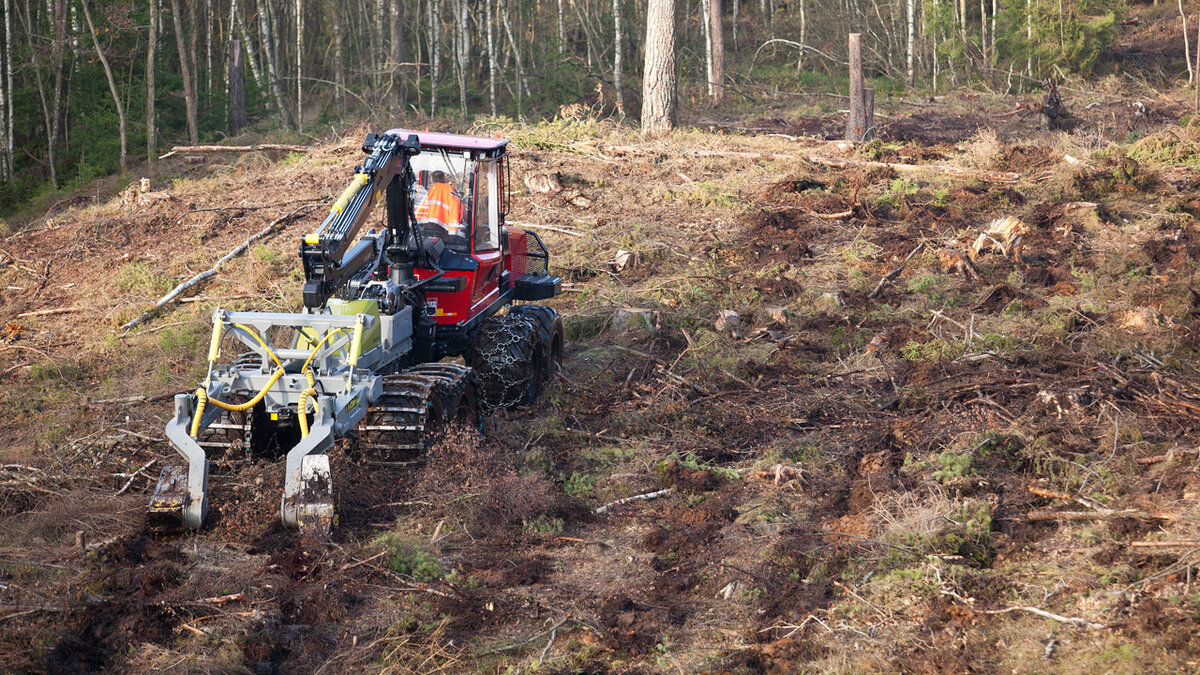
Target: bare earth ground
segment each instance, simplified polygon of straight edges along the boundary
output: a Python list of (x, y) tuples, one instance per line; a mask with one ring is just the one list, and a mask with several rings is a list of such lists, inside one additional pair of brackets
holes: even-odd
[[(175, 457), (161, 436), (172, 395), (199, 380), (213, 307), (291, 311), (299, 305), (296, 240), (318, 221), (305, 210), (210, 281), (127, 335), (117, 327), (274, 219), (337, 196), (357, 159), (358, 133), (302, 156), (245, 155), (177, 165), (168, 200), (67, 209), (0, 244), (0, 670), (7, 672), (862, 672), (1195, 672), (1200, 598), (1191, 586), (1200, 551), (1197, 515), (1200, 373), (1192, 366), (1200, 338), (1199, 128), (1181, 126), (1182, 102), (1146, 98), (1149, 116), (1135, 114), (1136, 92), (1106, 84), (1064, 93), (1085, 124), (1072, 135), (1041, 131), (1027, 101), (977, 96), (884, 105), (879, 141), (855, 147), (820, 140), (838, 135), (839, 118), (784, 115), (702, 126), (655, 142), (586, 115), (537, 126), (476, 127), (514, 139), (517, 208), (509, 220), (540, 226), (568, 292), (552, 303), (565, 314), (570, 341), (561, 376), (538, 406), (493, 416), (482, 435), (454, 433), (416, 466), (383, 473), (347, 442), (331, 455), (343, 519), (332, 544), (300, 540), (276, 525), (282, 466), (229, 455), (213, 465), (211, 522), (198, 535), (159, 541), (144, 534), (142, 510), (160, 466)], [(533, 194), (522, 186), (528, 174), (554, 174), (562, 189)], [(667, 494), (593, 513), (600, 504), (670, 488)], [(741, 321), (716, 329), (721, 310), (736, 310)], [(979, 236), (1004, 215), (1020, 224)]]

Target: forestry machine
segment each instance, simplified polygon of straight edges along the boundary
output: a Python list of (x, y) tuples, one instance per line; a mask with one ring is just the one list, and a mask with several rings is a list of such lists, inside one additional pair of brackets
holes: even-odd
[[(160, 532), (200, 529), (206, 517), (210, 454), (230, 461), (287, 456), (280, 516), (284, 525), (311, 535), (327, 535), (336, 521), (328, 451), (341, 437), (350, 437), (369, 460), (384, 465), (428, 448), (440, 427), (459, 421), (480, 427), (482, 409), (531, 403), (559, 364), (565, 334), (557, 311), (543, 305), (510, 303), (548, 299), (560, 293), (561, 278), (549, 274), (549, 252), (535, 233), (504, 226), (511, 195), (507, 140), (395, 129), (367, 136), (361, 148), (368, 155), (319, 228), (303, 238), (299, 251), (305, 278), (301, 313), (214, 311), (206, 377), (195, 393), (176, 395), (174, 417), (166, 426), (167, 437), (188, 465), (164, 467), (149, 505), (149, 527)], [(357, 236), (380, 204), (377, 227)], [(236, 355), (224, 365), (217, 362), (226, 349)]]

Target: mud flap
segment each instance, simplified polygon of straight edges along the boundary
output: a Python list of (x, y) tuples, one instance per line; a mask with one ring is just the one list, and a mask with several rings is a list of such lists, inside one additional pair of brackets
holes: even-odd
[(163, 534), (178, 534), (186, 528), (185, 515), (185, 508), (188, 501), (188, 469), (184, 465), (163, 466), (156, 488), (149, 502), (147, 524), (152, 532)]
[(304, 535), (319, 538), (327, 538), (335, 524), (336, 516), (330, 467), (328, 456), (324, 454), (311, 454), (302, 458), (301, 467), (301, 487), (296, 501), (297, 521), (299, 530)]

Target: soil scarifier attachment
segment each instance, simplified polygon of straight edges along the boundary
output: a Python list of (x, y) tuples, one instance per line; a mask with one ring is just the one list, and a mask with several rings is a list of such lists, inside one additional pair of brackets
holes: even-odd
[[(250, 460), (285, 456), (285, 477), (280, 513), (283, 525), (313, 536), (327, 536), (337, 521), (334, 483), (327, 453), (339, 438), (349, 438), (374, 461), (385, 465), (428, 448), (447, 424), (481, 425), (482, 410), (531, 403), (557, 368), (563, 348), (562, 322), (554, 308), (524, 304), (500, 311), (512, 302), (548, 299), (559, 293), (561, 278), (549, 274), (549, 255), (537, 234), (504, 227), (509, 202), (506, 140), (398, 130), (368, 135), (362, 149), (369, 155), (318, 230), (304, 237), (299, 250), (306, 278), (301, 313), (214, 312), (206, 378), (193, 394), (179, 394), (165, 435), (188, 464), (164, 467), (149, 506), (149, 526), (162, 534), (201, 528), (207, 515), (210, 457), (242, 449)], [(358, 235), (374, 206), (383, 204), (387, 227)], [(218, 363), (230, 336), (238, 356), (227, 366)], [(440, 360), (460, 356), (467, 365)]]

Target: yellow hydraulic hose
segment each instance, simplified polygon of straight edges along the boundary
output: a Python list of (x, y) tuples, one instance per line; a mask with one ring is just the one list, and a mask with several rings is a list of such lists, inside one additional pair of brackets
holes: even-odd
[(322, 345), (337, 333), (342, 332), (342, 328), (331, 331), (315, 345), (308, 358), (302, 366), (302, 370), (308, 383), (308, 388), (301, 393), (297, 408), (302, 439), (307, 437), (308, 433), (307, 408), (308, 399), (317, 397), (317, 392), (315, 388), (315, 379), (310, 368), (311, 362)]

